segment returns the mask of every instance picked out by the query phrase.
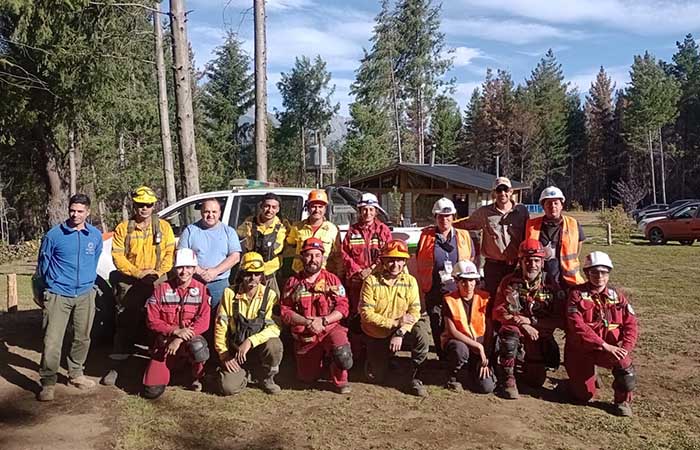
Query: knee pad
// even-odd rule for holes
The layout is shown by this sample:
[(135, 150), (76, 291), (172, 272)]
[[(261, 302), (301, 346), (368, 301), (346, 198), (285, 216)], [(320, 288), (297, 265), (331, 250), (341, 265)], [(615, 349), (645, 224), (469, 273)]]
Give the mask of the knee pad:
[(350, 344), (345, 344), (338, 347), (333, 348), (333, 357), (335, 362), (341, 369), (346, 370), (350, 370), (353, 365), (353, 358)]
[(196, 336), (187, 342), (190, 351), (194, 362), (200, 363), (205, 362), (210, 358), (210, 354), (207, 342), (202, 336)]
[(611, 371), (614, 377), (613, 388), (620, 391), (627, 392), (632, 392), (636, 385), (636, 374), (633, 366), (631, 365), (627, 368), (615, 368)]
[(561, 358), (560, 351), (559, 347), (553, 336), (548, 338), (541, 341), (541, 349), (545, 366), (555, 370), (559, 367)]
[(166, 385), (154, 385), (152, 386), (144, 386), (143, 396), (148, 399), (155, 399), (161, 396), (165, 391)]
[(505, 333), (499, 336), (499, 353), (502, 359), (515, 359), (519, 346), (520, 342), (519, 336), (514, 333)]

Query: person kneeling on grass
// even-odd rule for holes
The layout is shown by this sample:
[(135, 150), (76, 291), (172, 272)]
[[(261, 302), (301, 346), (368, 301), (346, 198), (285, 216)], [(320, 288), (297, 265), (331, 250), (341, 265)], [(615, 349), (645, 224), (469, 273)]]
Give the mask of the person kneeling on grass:
[(427, 320), (421, 317), (421, 307), (417, 280), (404, 270), (406, 262), (409, 258), (408, 248), (405, 242), (397, 240), (387, 242), (381, 253), (381, 270), (379, 274), (369, 276), (364, 280), (361, 292), (360, 317), (367, 347), (366, 375), (371, 380), (378, 383), (384, 382), (391, 358), (401, 349), (405, 338), (410, 338), (412, 375), (408, 391), (412, 394), (424, 398), (429, 394), (418, 375), (419, 369), (427, 358), (429, 346), (428, 336), (429, 326)]
[(177, 251), (175, 261), (176, 277), (158, 285), (147, 302), (147, 329), (155, 334), (150, 350), (151, 359), (146, 369), (143, 380), (145, 398), (154, 399), (161, 396), (169, 382), (171, 370), (180, 369), (184, 366), (190, 366), (192, 381), (190, 390), (201, 391), (202, 387), (201, 380), (204, 374), (204, 364), (209, 358), (209, 349), (206, 341), (202, 334), (208, 329), (210, 321), (210, 298), (203, 283), (192, 278), (197, 266), (197, 259), (193, 251), (185, 248)]
[(596, 394), (596, 366), (612, 369), (615, 409), (615, 413), (621, 416), (632, 416), (631, 402), (636, 381), (635, 371), (632, 363), (631, 354), (636, 344), (638, 336), (638, 327), (634, 310), (621, 291), (608, 285), (609, 275), (614, 265), (608, 255), (599, 251), (594, 251), (585, 258), (584, 269), (588, 282), (571, 290), (567, 306), (567, 335), (565, 347), (565, 366), (568, 374), (571, 391), (576, 399), (583, 402), (589, 401)]
[(276, 292), (264, 282), (265, 262), (262, 256), (256, 252), (247, 252), (241, 260), (238, 286), (226, 288), (218, 310), (214, 333), (215, 337), (215, 345), (221, 364), (219, 374), (221, 394), (226, 396), (240, 393), (247, 385), (247, 370), (258, 378), (260, 387), (269, 394), (279, 393), (282, 389), (274, 382), (274, 377), (279, 371), (279, 366), (283, 356), (283, 349), (279, 327), (273, 319), (273, 310), (278, 300)]
[(479, 393), (492, 393), (495, 387), (495, 379), (484, 349), (484, 335), (486, 331), (486, 314), (490, 298), (488, 292), (475, 289), (480, 276), (475, 264), (466, 260), (457, 263), (453, 271), (453, 276), (457, 282), (457, 290), (445, 295), (442, 310), (444, 318), (445, 328), (441, 338), (449, 367), (449, 377), (446, 387), (451, 390), (462, 391), (462, 382), (465, 381), (473, 386), (475, 391)]

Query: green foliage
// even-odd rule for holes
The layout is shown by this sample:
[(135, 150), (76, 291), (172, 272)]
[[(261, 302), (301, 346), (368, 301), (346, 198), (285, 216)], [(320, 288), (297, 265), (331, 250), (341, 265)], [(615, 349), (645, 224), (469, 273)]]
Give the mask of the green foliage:
[(605, 229), (609, 223), (610, 224), (614, 243), (630, 243), (632, 234), (636, 231), (635, 223), (634, 222), (627, 213), (622, 205), (618, 205), (613, 208), (604, 209), (600, 211), (598, 218), (599, 224)]
[(459, 133), (462, 126), (462, 119), (458, 104), (452, 98), (442, 95), (436, 99), (436, 106), (431, 121), (431, 128), (430, 137), (436, 153), (436, 162), (447, 163), (452, 162), (456, 155)]

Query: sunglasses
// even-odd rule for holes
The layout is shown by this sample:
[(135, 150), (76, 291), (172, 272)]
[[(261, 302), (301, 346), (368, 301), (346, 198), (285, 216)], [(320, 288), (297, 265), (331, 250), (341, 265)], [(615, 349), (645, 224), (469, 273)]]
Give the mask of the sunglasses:
[(146, 208), (151, 208), (155, 205), (152, 203), (134, 203), (134, 207), (137, 209)]
[(510, 190), (511, 189), (506, 186), (502, 185), (496, 188), (495, 191), (500, 193), (502, 192), (506, 192)]

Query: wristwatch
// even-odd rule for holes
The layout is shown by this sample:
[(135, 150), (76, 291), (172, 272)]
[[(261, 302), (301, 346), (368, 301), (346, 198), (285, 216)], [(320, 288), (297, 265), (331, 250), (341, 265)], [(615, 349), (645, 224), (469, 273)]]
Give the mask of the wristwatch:
[(400, 337), (404, 337), (405, 333), (405, 331), (403, 329), (399, 328), (394, 333), (395, 336)]
[(328, 324), (327, 317), (325, 316), (323, 317), (322, 318), (322, 324), (325, 328)]

